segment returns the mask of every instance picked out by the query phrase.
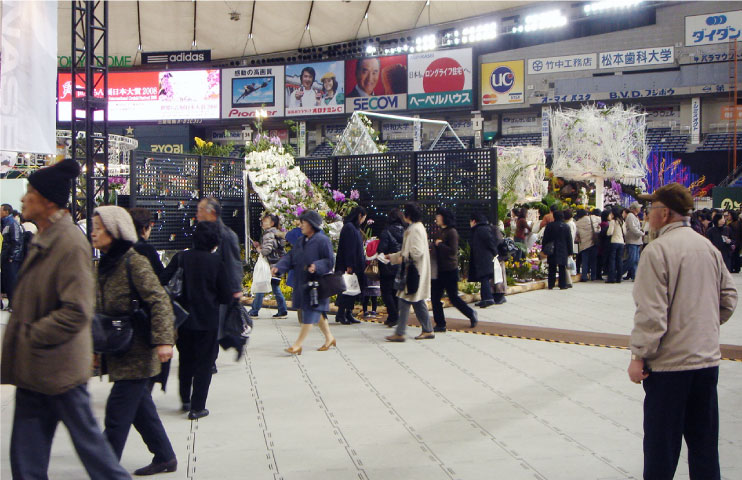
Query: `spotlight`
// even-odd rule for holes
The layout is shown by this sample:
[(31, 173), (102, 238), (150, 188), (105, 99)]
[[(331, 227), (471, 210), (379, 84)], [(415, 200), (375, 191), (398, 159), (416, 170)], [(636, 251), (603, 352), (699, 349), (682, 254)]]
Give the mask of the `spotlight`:
[(604, 13), (610, 10), (626, 9), (635, 7), (642, 3), (642, 0), (603, 0), (605, 1), (594, 2), (584, 6), (584, 13), (587, 15)]

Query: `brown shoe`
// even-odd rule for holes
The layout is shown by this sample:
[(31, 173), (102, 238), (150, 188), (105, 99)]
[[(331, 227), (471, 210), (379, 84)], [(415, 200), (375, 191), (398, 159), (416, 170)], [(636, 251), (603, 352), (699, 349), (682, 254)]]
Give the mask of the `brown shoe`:
[(397, 335), (395, 335), (397, 334), (385, 337), (386, 341), (391, 342), (405, 342), (406, 340), (405, 336)]
[(420, 336), (415, 337), (415, 340), (421, 340), (430, 339), (434, 339), (435, 337), (434, 333), (428, 332), (424, 332), (419, 335)]

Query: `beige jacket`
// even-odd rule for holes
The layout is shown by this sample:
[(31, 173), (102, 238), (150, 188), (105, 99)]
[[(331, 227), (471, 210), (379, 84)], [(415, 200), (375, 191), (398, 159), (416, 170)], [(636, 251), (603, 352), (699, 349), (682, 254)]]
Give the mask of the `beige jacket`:
[(719, 333), (721, 324), (730, 318), (737, 304), (737, 293), (734, 282), (723, 261), (720, 253), (709, 240), (695, 232), (685, 222), (674, 222), (659, 230), (658, 238), (647, 245), (641, 255), (633, 291), (636, 310), (630, 344), (632, 353), (645, 359), (649, 368), (654, 371), (675, 371), (699, 369), (717, 366), (720, 360)]
[(622, 221), (621, 221), (615, 219), (610, 221), (608, 227), (607, 234), (610, 238), (612, 244), (624, 244), (625, 242), (626, 224)]
[(600, 233), (601, 218), (593, 215), (587, 215), (576, 221), (577, 232), (580, 238), (579, 247), (579, 252), (586, 250), (594, 245), (593, 238), (593, 233)]
[(414, 222), (405, 231), (401, 251), (390, 255), (391, 263), (396, 264), (400, 264), (404, 258), (405, 261), (412, 259), (420, 275), (420, 283), (417, 292), (413, 294), (406, 293), (406, 290), (398, 292), (398, 297), (410, 302), (415, 302), (424, 300), (430, 297), (431, 283), (431, 266), (427, 234), (425, 228), (421, 222)]

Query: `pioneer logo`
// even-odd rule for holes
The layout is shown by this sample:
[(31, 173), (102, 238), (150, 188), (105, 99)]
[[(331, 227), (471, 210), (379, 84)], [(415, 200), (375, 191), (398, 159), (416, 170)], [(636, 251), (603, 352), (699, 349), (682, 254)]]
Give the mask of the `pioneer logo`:
[(183, 51), (161, 52), (156, 52), (142, 53), (142, 64), (187, 64), (207, 62), (211, 60), (211, 50), (196, 50), (194, 51)]

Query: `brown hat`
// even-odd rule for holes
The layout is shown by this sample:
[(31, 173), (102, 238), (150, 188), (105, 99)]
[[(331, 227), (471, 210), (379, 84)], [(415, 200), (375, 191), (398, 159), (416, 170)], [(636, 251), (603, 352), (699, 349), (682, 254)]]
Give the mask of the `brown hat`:
[(650, 195), (638, 195), (639, 200), (647, 200), (653, 202), (657, 201), (661, 202), (667, 207), (679, 214), (685, 216), (694, 208), (693, 198), (688, 188), (676, 183), (670, 183), (659, 188)]

